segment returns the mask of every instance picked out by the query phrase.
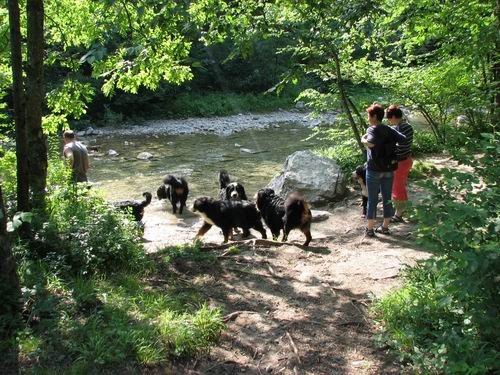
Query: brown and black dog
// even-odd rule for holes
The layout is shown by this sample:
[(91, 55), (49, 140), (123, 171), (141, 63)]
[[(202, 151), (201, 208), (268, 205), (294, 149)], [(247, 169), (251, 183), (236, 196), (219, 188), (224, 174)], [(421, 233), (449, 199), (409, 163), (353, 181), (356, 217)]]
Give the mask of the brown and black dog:
[(307, 247), (312, 239), (310, 231), (312, 216), (308, 203), (297, 193), (290, 193), (285, 201), (276, 194), (273, 189), (266, 188), (258, 191), (257, 196), (257, 206), (266, 224), (271, 230), (274, 240), (279, 237), (281, 230), (283, 230), (283, 236), (282, 241), (286, 241), (291, 230), (296, 229), (300, 229), (307, 238), (303, 245)]
[(195, 200), (193, 206), (193, 211), (201, 216), (204, 220), (204, 224), (197, 233), (196, 238), (200, 238), (214, 225), (222, 229), (224, 237), (224, 243), (228, 241), (230, 235), (233, 228), (243, 228), (243, 237), (249, 237), (251, 228), (261, 232), (262, 238), (267, 239), (266, 233), (261, 220), (261, 216), (254, 203), (246, 201), (218, 200), (207, 197), (202, 197)]

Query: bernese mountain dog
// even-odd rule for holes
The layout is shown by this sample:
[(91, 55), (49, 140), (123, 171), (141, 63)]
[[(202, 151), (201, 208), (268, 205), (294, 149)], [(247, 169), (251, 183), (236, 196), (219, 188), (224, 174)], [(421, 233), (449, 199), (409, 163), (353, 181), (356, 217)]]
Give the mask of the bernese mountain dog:
[(220, 184), (219, 199), (224, 200), (248, 200), (247, 196), (244, 189), (243, 185), (237, 182), (231, 182), (228, 173), (224, 170), (219, 171), (219, 182)]
[(121, 201), (117, 202), (113, 202), (113, 206), (121, 210), (131, 214), (137, 222), (141, 221), (144, 215), (144, 208), (149, 205), (152, 199), (152, 195), (148, 192), (144, 192), (143, 195), (145, 199), (142, 202), (133, 200)]
[(196, 238), (200, 238), (214, 225), (222, 229), (224, 237), (224, 243), (228, 242), (232, 229), (238, 227), (243, 229), (243, 237), (249, 237), (251, 228), (261, 232), (262, 238), (267, 239), (266, 233), (261, 220), (261, 216), (254, 203), (246, 201), (224, 200), (218, 200), (207, 197), (202, 197), (195, 200), (193, 206), (193, 211), (201, 216), (204, 221), (203, 225), (197, 233)]
[(355, 170), (352, 176), (353, 179), (360, 185), (362, 192), (362, 218), (365, 218), (367, 213), (367, 209), (368, 195), (366, 184), (366, 164), (362, 164), (364, 165), (359, 165)]
[(257, 196), (257, 206), (266, 224), (271, 230), (274, 239), (278, 238), (282, 229), (283, 235), (282, 241), (287, 241), (289, 232), (293, 229), (300, 229), (306, 237), (306, 241), (302, 244), (307, 247), (312, 239), (310, 231), (312, 216), (308, 203), (297, 193), (290, 193), (285, 201), (276, 194), (273, 189), (267, 188), (258, 191)]
[(177, 210), (177, 204), (180, 203), (179, 212), (182, 215), (183, 209), (186, 205), (186, 201), (188, 196), (189, 190), (187, 181), (182, 177), (178, 178), (172, 175), (166, 175), (163, 180), (163, 184), (158, 188), (157, 192), (157, 196), (159, 200), (164, 199), (168, 199), (172, 205), (173, 213), (176, 214)]

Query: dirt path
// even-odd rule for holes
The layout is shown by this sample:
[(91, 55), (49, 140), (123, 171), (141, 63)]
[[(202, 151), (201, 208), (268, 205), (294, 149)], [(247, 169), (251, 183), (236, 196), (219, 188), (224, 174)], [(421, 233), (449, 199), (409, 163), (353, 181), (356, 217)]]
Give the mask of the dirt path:
[[(372, 301), (400, 283), (400, 270), (407, 264), (414, 264), (416, 260), (426, 258), (429, 254), (415, 247), (411, 239), (412, 224), (400, 224), (393, 227), (393, 235), (389, 237), (380, 235), (375, 239), (363, 237), (365, 222), (360, 216), (360, 198), (352, 195), (337, 206), (324, 221), (312, 223), (313, 241), (308, 249), (286, 244), (276, 247), (244, 246), (239, 254), (223, 256), (224, 250), (214, 250), (218, 253), (217, 263), (205, 266), (186, 260), (177, 261), (174, 266), (212, 305), (221, 307), (226, 314), (233, 313), (220, 342), (206, 358), (175, 367), (172, 373), (201, 374), (369, 374), (399, 373), (398, 367), (392, 363), (384, 351), (377, 349), (374, 343), (375, 327), (367, 312)], [(145, 217), (146, 222), (145, 235), (147, 248), (152, 251), (161, 246), (191, 241), (201, 224), (200, 219), (188, 212), (181, 217), (170, 214), (171, 208), (156, 201), (149, 207)], [(204, 239), (205, 245), (221, 243), (222, 237), (218, 229), (212, 228)], [(294, 230), (289, 241), (299, 244), (303, 241), (302, 234)]]

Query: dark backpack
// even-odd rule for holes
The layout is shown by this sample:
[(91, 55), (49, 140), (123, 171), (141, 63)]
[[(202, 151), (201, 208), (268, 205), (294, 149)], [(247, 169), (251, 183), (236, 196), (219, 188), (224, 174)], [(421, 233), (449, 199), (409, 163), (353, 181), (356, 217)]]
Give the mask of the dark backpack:
[(376, 152), (374, 156), (373, 160), (371, 160), (372, 164), (372, 169), (382, 172), (389, 171), (393, 171), (397, 169), (398, 165), (397, 157), (396, 152), (397, 146), (397, 142), (389, 127), (385, 125), (380, 125), (375, 128), (376, 134), (376, 138), (379, 142), (383, 140), (383, 144), (376, 144)]

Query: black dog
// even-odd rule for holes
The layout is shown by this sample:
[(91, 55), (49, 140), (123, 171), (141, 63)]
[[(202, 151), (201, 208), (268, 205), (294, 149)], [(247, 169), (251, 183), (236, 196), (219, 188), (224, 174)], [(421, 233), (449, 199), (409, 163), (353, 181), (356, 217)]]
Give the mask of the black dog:
[(129, 200), (128, 201), (112, 202), (115, 207), (133, 215), (135, 221), (141, 221), (144, 215), (144, 208), (149, 205), (152, 199), (152, 195), (148, 192), (144, 192), (143, 195), (145, 198), (145, 200), (141, 202), (137, 201)]
[(243, 229), (243, 236), (247, 238), (250, 234), (249, 228), (252, 228), (260, 232), (263, 239), (267, 238), (266, 232), (261, 221), (261, 216), (254, 203), (246, 201), (220, 200), (216, 200), (212, 198), (204, 197), (195, 200), (193, 206), (193, 211), (199, 214), (204, 220), (204, 224), (197, 233), (196, 238), (202, 237), (214, 224), (222, 229), (224, 237), (224, 243), (228, 241), (230, 235), (233, 228), (239, 227)]
[(180, 203), (179, 212), (182, 215), (183, 209), (186, 205), (186, 201), (188, 196), (189, 190), (187, 181), (183, 178), (178, 178), (171, 175), (167, 175), (163, 180), (163, 184), (159, 187), (157, 191), (157, 195), (159, 200), (163, 199), (167, 199), (171, 202), (174, 214), (176, 214), (177, 208), (177, 203)]
[(362, 217), (365, 218), (367, 213), (367, 209), (368, 195), (366, 184), (366, 165), (359, 165), (354, 172), (352, 176), (360, 186), (362, 190)]
[(283, 236), (282, 241), (286, 241), (291, 230), (298, 228), (305, 234), (306, 240), (303, 245), (307, 247), (312, 239), (310, 230), (312, 218), (312, 214), (306, 201), (301, 196), (296, 193), (292, 193), (284, 200), (275, 194), (274, 190), (268, 188), (257, 191), (257, 206), (261, 213), (266, 224), (270, 229), (275, 239), (279, 237), (281, 229), (283, 232)]
[(230, 178), (226, 170), (221, 170), (219, 173), (219, 182), (220, 184), (219, 199), (224, 200), (248, 200), (243, 185), (237, 182), (232, 182), (231, 184)]

